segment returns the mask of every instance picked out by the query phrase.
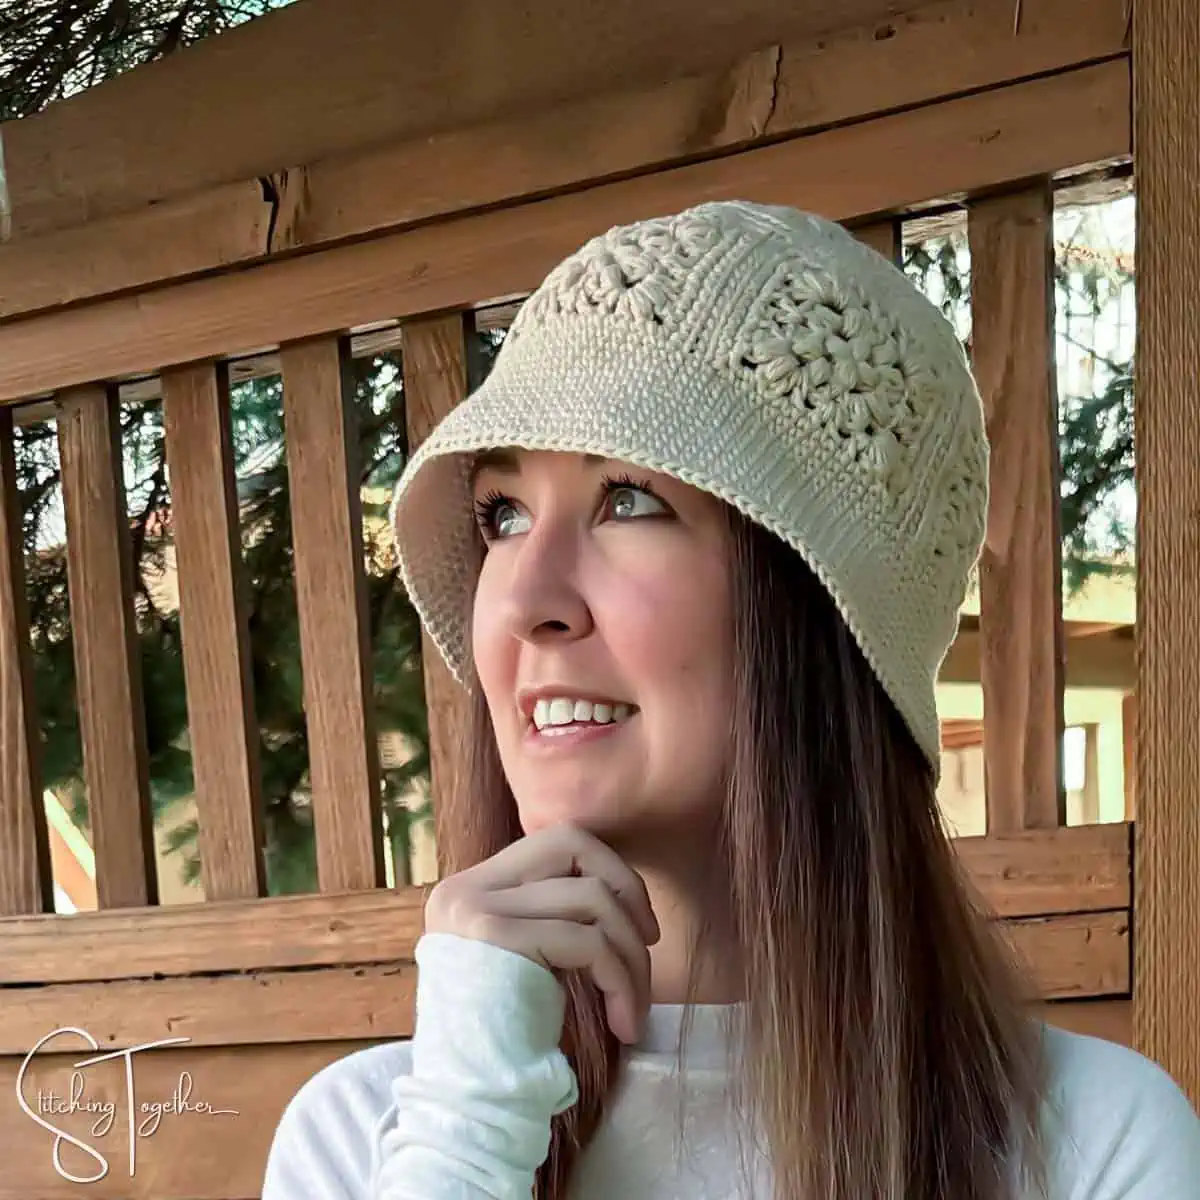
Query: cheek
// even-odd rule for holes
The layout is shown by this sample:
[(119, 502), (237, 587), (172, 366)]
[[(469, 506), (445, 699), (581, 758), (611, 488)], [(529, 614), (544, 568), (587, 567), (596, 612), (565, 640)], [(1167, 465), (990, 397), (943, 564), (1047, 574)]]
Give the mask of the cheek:
[(472, 615), (472, 649), (475, 666), (484, 694), (492, 707), (499, 695), (511, 696), (515, 685), (515, 674), (517, 666), (517, 649), (514, 641), (506, 632), (501, 614), (502, 585), (497, 570), (488, 570), (486, 559), (477, 584)]
[(658, 702), (663, 705), (656, 718), (675, 713), (681, 720), (702, 713), (707, 725), (715, 715), (724, 718), (729, 703), (732, 632), (727, 572), (723, 559), (689, 555), (675, 560), (667, 555), (628, 574), (619, 586), (614, 586), (608, 608), (605, 640), (646, 708)]

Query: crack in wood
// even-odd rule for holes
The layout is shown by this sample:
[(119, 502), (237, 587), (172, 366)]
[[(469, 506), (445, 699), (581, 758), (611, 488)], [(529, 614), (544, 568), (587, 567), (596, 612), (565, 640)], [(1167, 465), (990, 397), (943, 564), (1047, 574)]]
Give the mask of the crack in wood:
[(270, 255), (274, 248), (274, 237), (281, 204), (281, 186), (286, 183), (287, 172), (283, 171), (278, 185), (274, 177), (268, 176), (259, 177), (259, 182), (263, 192), (263, 200), (271, 206), (263, 254)]
[(777, 107), (784, 52), (783, 45), (772, 46), (773, 56), (773, 71), (771, 81), (766, 114), (756, 135), (760, 135), (769, 131)]

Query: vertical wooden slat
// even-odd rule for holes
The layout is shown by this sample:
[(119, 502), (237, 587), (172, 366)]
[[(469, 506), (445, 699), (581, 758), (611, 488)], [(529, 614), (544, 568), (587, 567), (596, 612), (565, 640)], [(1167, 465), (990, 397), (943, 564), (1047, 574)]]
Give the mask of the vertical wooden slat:
[(57, 420), (67, 538), (68, 573), (77, 693), (89, 817), (96, 864), (97, 899), (101, 908), (132, 907), (157, 903), (157, 881), (149, 789), (141, 674), (133, 604), (133, 573), (123, 477), (119, 403), (115, 388), (98, 385), (70, 390), (59, 397)]
[(989, 832), (1052, 827), (1066, 823), (1062, 771), (1064, 649), (1061, 612), (1061, 563), (1057, 437), (1057, 392), (1054, 368), (1053, 201), (1047, 181), (1026, 190), (972, 204), (968, 225), (972, 272), (973, 353), (991, 444), (990, 495), (986, 540), (980, 564), (981, 683), (983, 692), (987, 807)]
[(258, 737), (250, 672), (227, 371), (222, 367), (204, 364), (171, 369), (162, 377), (164, 424), (175, 533), (189, 727), (200, 834), (203, 885), (206, 899), (247, 899), (263, 894), (265, 882), (261, 829)]
[[(401, 332), (407, 432), (411, 454), (446, 414), (466, 397), (470, 383), (467, 342), (473, 328), (471, 315), (452, 314), (406, 323)], [(453, 679), (432, 642), (424, 635), (423, 647), (426, 705), (429, 716), (431, 771), (435, 836), (439, 869), (445, 870), (444, 848), (449, 840), (442, 835), (448, 815), (453, 815), (453, 805), (442, 801), (455, 795), (459, 781), (457, 767), (470, 707), (470, 696)]]
[(348, 346), (336, 337), (285, 346), (281, 353), (295, 567), (319, 882), (323, 891), (337, 892), (385, 885), (380, 803), (379, 758), (371, 695), (371, 659), (364, 569), (357, 430), (354, 422)]
[(1138, 691), (1136, 912), (1134, 1022), (1136, 1047), (1160, 1062), (1200, 1106), (1200, 886), (1200, 594), (1200, 453), (1200, 374), (1200, 324), (1196, 320), (1195, 287), (1200, 271), (1200, 11), (1194, 0), (1137, 0), (1133, 16), (1135, 162), (1138, 191), (1136, 381)]
[(902, 265), (902, 224), (899, 218), (890, 218), (874, 223), (856, 228), (852, 231), (858, 239), (871, 247), (898, 266)]
[(24, 584), (21, 510), (17, 491), (13, 436), (13, 409), (0, 407), (0, 916), (23, 915), (54, 910), (53, 883), (46, 818), (43, 802), (34, 699), (27, 604)]

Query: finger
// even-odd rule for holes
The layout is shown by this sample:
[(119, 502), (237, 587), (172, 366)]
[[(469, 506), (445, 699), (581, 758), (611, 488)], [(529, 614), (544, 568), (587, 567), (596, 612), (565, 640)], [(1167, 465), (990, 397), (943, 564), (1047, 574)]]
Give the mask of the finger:
[(513, 919), (497, 918), (504, 926), (501, 934), (508, 948), (552, 969), (587, 971), (604, 997), (610, 1027), (618, 1038), (627, 1044), (634, 1044), (639, 1038), (643, 1017), (636, 998), (634, 984), (626, 964), (599, 925), (582, 925), (570, 921)]
[(512, 888), (487, 893), (480, 898), (487, 911), (497, 917), (571, 921), (584, 925), (598, 924), (625, 963), (634, 984), (639, 1012), (649, 1006), (651, 975), (650, 958), (644, 935), (637, 928), (626, 909), (603, 880), (588, 876), (576, 878), (558, 878), (531, 882)]
[(658, 942), (660, 932), (644, 882), (612, 849), (590, 834), (574, 826), (564, 824), (546, 829), (517, 841), (471, 870), (473, 883), (488, 890), (498, 890), (544, 879), (577, 875), (593, 876), (604, 881), (630, 913), (644, 933), (649, 944)]

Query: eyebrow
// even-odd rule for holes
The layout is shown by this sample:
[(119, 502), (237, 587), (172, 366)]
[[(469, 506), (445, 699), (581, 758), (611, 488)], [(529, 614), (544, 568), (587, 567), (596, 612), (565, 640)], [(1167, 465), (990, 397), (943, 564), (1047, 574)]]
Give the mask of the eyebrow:
[[(518, 450), (510, 448), (500, 448), (481, 451), (474, 457), (469, 474), (469, 485), (473, 488), (478, 476), (482, 471), (487, 470), (510, 476), (519, 475), (521, 470)], [(588, 453), (582, 456), (586, 466), (597, 466), (607, 461), (605, 456)]]

